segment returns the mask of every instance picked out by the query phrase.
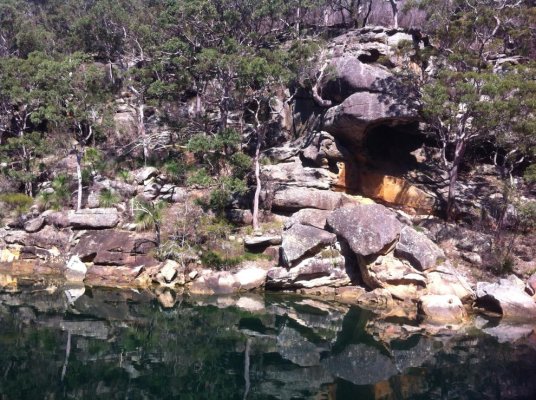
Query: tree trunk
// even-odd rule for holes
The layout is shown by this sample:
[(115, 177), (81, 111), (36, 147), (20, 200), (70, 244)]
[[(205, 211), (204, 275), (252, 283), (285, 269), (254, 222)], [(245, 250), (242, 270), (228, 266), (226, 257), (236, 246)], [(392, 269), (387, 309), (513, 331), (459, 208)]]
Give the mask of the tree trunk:
[(256, 188), (254, 196), (253, 207), (253, 228), (255, 231), (259, 230), (259, 207), (260, 195), (262, 187), (262, 183), (260, 177), (260, 152), (263, 140), (264, 134), (258, 133), (257, 138), (257, 142), (254, 162), (255, 164), (255, 168)]
[(395, 29), (398, 29), (398, 9), (397, 0), (389, 0), (389, 2), (390, 2), (393, 14), (393, 25)]
[(76, 154), (77, 166), (76, 164), (77, 174), (78, 185), (77, 204), (77, 211), (81, 210), (82, 206), (82, 198), (83, 188), (82, 173), (81, 162), (82, 164), (83, 151), (79, 151), (77, 150)]
[(458, 179), (459, 167), (465, 151), (466, 144), (464, 140), (460, 140), (460, 141), (456, 143), (456, 146), (453, 159), (451, 168), (449, 170), (449, 189), (447, 201), (446, 216), (446, 220), (450, 222), (453, 217), (454, 205), (456, 193), (456, 184)]
[(144, 122), (144, 108), (145, 106), (142, 101), (138, 108), (138, 133), (142, 141), (144, 161), (144, 165), (147, 166), (147, 161), (150, 155), (148, 139), (146, 133)]

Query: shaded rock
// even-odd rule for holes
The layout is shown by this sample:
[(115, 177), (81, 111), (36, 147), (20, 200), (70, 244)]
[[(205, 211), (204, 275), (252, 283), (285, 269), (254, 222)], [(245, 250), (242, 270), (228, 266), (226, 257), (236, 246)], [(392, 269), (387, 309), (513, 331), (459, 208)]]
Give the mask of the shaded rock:
[(316, 346), (301, 335), (295, 330), (285, 325), (277, 336), (277, 352), (284, 358), (299, 366), (306, 367), (314, 366), (320, 364), (320, 350)]
[(536, 318), (536, 301), (524, 291), (524, 285), (520, 285), (515, 278), (510, 278), (506, 279), (500, 279), (498, 283), (478, 282), (476, 292), (477, 300), (475, 305), (489, 311), (501, 314), (504, 318), (523, 319), (529, 319)]
[(392, 77), (392, 74), (378, 64), (367, 64), (363, 63), (356, 58), (350, 55), (343, 55), (343, 56), (332, 59), (328, 65), (329, 73), (324, 74), (323, 78), (320, 83), (319, 92), (323, 99), (328, 99), (340, 103), (349, 96), (357, 92), (368, 91), (378, 91), (382, 90), (382, 81)]
[(78, 256), (71, 256), (66, 266), (64, 273), (65, 277), (67, 281), (76, 282), (82, 282), (86, 276), (87, 270), (86, 265), (82, 262)]
[(363, 256), (367, 256), (373, 254), (382, 253), (389, 249), (398, 236), (402, 228), (402, 224), (396, 219), (396, 214), (379, 204), (374, 204), (368, 205), (360, 204), (358, 205), (345, 207), (337, 209), (328, 216), (327, 221), (329, 227), (338, 235), (345, 239), (356, 254)]
[(160, 193), (161, 185), (157, 184), (159, 183), (152, 182), (148, 184), (147, 184), (143, 187), (143, 191), (141, 195), (145, 200), (154, 200)]
[(301, 153), (304, 159), (314, 164), (319, 167), (329, 167), (329, 161), (343, 161), (349, 157), (348, 151), (331, 135), (326, 132), (315, 132), (313, 137), (308, 142), (306, 147), (301, 150)]
[(368, 385), (385, 380), (399, 373), (392, 359), (377, 348), (361, 343), (359, 344), (352, 344), (348, 346), (341, 352), (335, 355), (330, 356), (322, 361), (322, 365), (334, 375), (357, 385)]
[(243, 268), (234, 274), (234, 280), (238, 283), (239, 289), (244, 290), (250, 290), (264, 286), (266, 280), (267, 272), (266, 270), (253, 266)]
[(461, 323), (466, 319), (467, 314), (463, 305), (460, 299), (453, 295), (425, 295), (420, 298), (419, 307), (421, 313), (425, 316), (427, 321), (439, 323)]
[(411, 122), (418, 120), (418, 113), (412, 104), (408, 104), (409, 97), (405, 98), (381, 93), (362, 92), (353, 94), (344, 100), (340, 105), (330, 108), (324, 116), (323, 129), (337, 137), (358, 144), (363, 140), (366, 129), (372, 124), (380, 122), (384, 124), (389, 124), (393, 125)]
[(532, 295), (536, 294), (536, 273), (533, 273), (529, 278), (526, 285), (528, 293), (531, 295)]
[(432, 268), (445, 261), (445, 256), (442, 250), (433, 242), (423, 234), (419, 233), (411, 227), (406, 226), (401, 230), (399, 240), (395, 248), (395, 256), (408, 260), (415, 268), (422, 271)]
[(283, 232), (282, 239), (282, 256), (287, 265), (291, 265), (297, 260), (306, 255), (312, 255), (323, 247), (333, 244), (336, 240), (336, 236), (331, 233), (315, 227), (298, 224), (294, 224), (289, 230)]
[(136, 183), (141, 184), (142, 184), (149, 179), (158, 175), (158, 169), (154, 167), (145, 167), (137, 170), (133, 172), (134, 180), (135, 178)]
[(226, 210), (226, 218), (231, 222), (238, 225), (242, 225), (247, 226), (252, 224), (253, 218), (251, 210), (234, 209)]
[(45, 219), (41, 216), (37, 217), (28, 221), (24, 224), (24, 230), (29, 233), (33, 233), (38, 231), (43, 227), (45, 223)]
[(74, 211), (74, 210), (50, 213), (46, 217), (46, 222), (51, 225), (62, 228), (69, 227), (76, 229), (106, 229), (115, 227), (119, 221), (119, 214), (115, 208), (97, 208), (95, 209), (85, 209), (78, 211)]
[(272, 210), (293, 211), (305, 208), (312, 208), (326, 210), (333, 210), (340, 206), (342, 200), (340, 192), (338, 193), (326, 190), (321, 190), (309, 188), (284, 187), (275, 192), (274, 198), (272, 202)]
[(327, 210), (311, 209), (301, 209), (292, 215), (290, 219), (285, 222), (285, 228), (288, 229), (292, 227), (293, 225), (298, 224), (315, 227), (320, 229), (324, 229), (326, 225), (327, 216), (331, 213)]

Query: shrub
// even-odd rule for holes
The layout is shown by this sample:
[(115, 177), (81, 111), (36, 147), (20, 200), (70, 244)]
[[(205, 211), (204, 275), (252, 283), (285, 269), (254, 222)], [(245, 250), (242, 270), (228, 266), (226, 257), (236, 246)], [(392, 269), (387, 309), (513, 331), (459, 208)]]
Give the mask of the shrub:
[(7, 193), (0, 195), (0, 202), (3, 203), (3, 208), (16, 213), (18, 217), (19, 216), (24, 213), (27, 212), (33, 203), (33, 198), (24, 194), (20, 193)]
[(114, 191), (110, 189), (105, 188), (100, 191), (99, 196), (99, 206), (102, 207), (106, 208), (111, 207), (116, 204), (121, 200), (120, 196)]

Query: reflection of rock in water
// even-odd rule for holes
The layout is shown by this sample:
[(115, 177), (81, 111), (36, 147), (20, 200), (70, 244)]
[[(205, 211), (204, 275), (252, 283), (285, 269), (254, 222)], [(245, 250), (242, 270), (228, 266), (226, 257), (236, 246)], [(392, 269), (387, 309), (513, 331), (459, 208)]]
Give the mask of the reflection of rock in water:
[(320, 355), (319, 351), (314, 344), (305, 339), (300, 333), (293, 329), (286, 326), (284, 326), (277, 337), (277, 350), (282, 357), (300, 366), (311, 366), (318, 365), (320, 360)]
[(358, 385), (366, 385), (387, 379), (398, 373), (397, 369), (392, 359), (387, 356), (377, 349), (362, 343), (350, 345), (340, 353), (327, 358), (321, 364), (334, 375)]

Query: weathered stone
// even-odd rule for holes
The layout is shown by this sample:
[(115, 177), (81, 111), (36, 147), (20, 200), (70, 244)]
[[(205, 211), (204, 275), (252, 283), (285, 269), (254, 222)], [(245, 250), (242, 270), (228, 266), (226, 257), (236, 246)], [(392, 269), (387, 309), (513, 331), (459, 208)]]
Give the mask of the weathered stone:
[(320, 167), (327, 167), (329, 161), (342, 161), (349, 157), (348, 151), (331, 135), (326, 132), (316, 132), (309, 142), (307, 146), (301, 151), (303, 158), (311, 162)]
[(252, 212), (249, 210), (235, 209), (226, 210), (226, 218), (231, 222), (238, 225), (245, 225), (243, 226), (251, 225), (253, 220)]
[(305, 208), (312, 208), (326, 210), (333, 210), (341, 205), (341, 194), (327, 190), (322, 190), (307, 188), (285, 187), (275, 192), (275, 193), (272, 203), (272, 209), (284, 211), (293, 211)]
[(261, 172), (266, 179), (273, 183), (282, 184), (286, 186), (297, 186), (303, 188), (329, 189), (336, 178), (336, 175), (327, 170), (308, 167), (304, 167), (299, 159), (297, 158), (290, 162), (263, 166)]
[(114, 266), (94, 265), (89, 268), (84, 282), (89, 285), (121, 288), (125, 287), (140, 286), (144, 287), (149, 285), (140, 285), (136, 280), (144, 270), (143, 266), (132, 267), (122, 266)]
[(466, 319), (467, 315), (466, 311), (460, 299), (453, 295), (425, 295), (420, 298), (419, 307), (421, 313), (425, 316), (427, 321), (438, 323), (461, 323)]
[(47, 223), (61, 228), (70, 227), (77, 229), (106, 229), (115, 227), (119, 221), (119, 214), (115, 208), (97, 208), (95, 209), (85, 209), (78, 211), (71, 210), (66, 212), (55, 212), (47, 215), (46, 218)]
[(282, 252), (283, 258), (287, 265), (291, 265), (296, 261), (306, 255), (311, 255), (318, 251), (321, 248), (333, 244), (336, 240), (336, 236), (333, 234), (318, 228), (299, 224), (295, 224), (288, 230), (282, 233)]
[(133, 172), (133, 175), (136, 182), (137, 183), (141, 185), (142, 184), (149, 179), (158, 175), (158, 169), (154, 167), (143, 167)]
[(225, 271), (217, 272), (208, 270), (204, 270), (199, 278), (196, 279), (189, 287), (189, 291), (193, 294), (203, 294), (207, 295), (212, 294), (228, 294), (236, 292), (239, 288), (239, 284), (232, 273)]
[(309, 367), (320, 364), (320, 350), (312, 343), (302, 336), (301, 336), (299, 332), (285, 325), (277, 337), (277, 352), (284, 358), (299, 366), (305, 367)]
[(454, 268), (443, 265), (433, 270), (429, 270), (425, 272), (427, 280), (427, 293), (435, 295), (453, 295), (459, 298), (463, 301), (468, 302), (475, 298), (475, 294), (471, 288), (471, 286), (463, 276), (456, 272)]
[(250, 249), (255, 249), (261, 247), (267, 247), (273, 245), (278, 245), (282, 243), (282, 235), (264, 235), (260, 236), (248, 236), (244, 238), (244, 246)]
[(412, 122), (418, 120), (418, 113), (411, 103), (411, 96), (404, 96), (399, 93), (393, 95), (381, 93), (362, 92), (353, 94), (344, 100), (340, 105), (331, 108), (325, 113), (324, 120), (323, 129), (332, 134), (337, 138), (344, 139), (352, 143), (357, 144), (361, 143), (364, 137), (364, 133), (370, 125), (379, 122), (392, 125)]
[(166, 283), (171, 283), (177, 275), (179, 268), (180, 270), (180, 265), (176, 262), (172, 260), (166, 260), (164, 264), (160, 270), (160, 273), (165, 280)]
[(24, 230), (29, 233), (33, 233), (38, 231), (43, 227), (45, 223), (45, 219), (41, 216), (39, 216), (35, 218), (28, 221), (24, 224)]
[(374, 254), (383, 253), (391, 247), (394, 241), (398, 238), (402, 225), (396, 218), (396, 214), (381, 205), (377, 204), (366, 205), (360, 204), (358, 205), (345, 207), (337, 209), (328, 216), (327, 220), (328, 226), (332, 228), (335, 233), (343, 238), (347, 241), (351, 248), (357, 255), (366, 256)]
[(520, 285), (515, 278), (501, 279), (496, 283), (478, 282), (476, 292), (477, 300), (476, 305), (489, 311), (501, 314), (504, 318), (523, 319), (531, 319), (536, 318), (536, 301), (524, 291), (524, 287)]
[(393, 79), (392, 74), (383, 67), (378, 64), (371, 65), (363, 63), (353, 56), (349, 55), (342, 55), (344, 56), (333, 58), (327, 67), (329, 72), (323, 75), (319, 89), (319, 93), (323, 99), (328, 99), (340, 103), (349, 96), (357, 92), (369, 91), (373, 92), (378, 91), (382, 91), (389, 86), (388, 79)]
[(133, 267), (143, 265), (147, 266), (156, 264), (156, 260), (147, 255), (156, 246), (154, 241), (151, 236), (145, 235), (139, 235), (133, 232), (114, 230), (104, 230), (102, 231), (94, 231), (84, 234), (77, 245), (73, 248), (72, 253), (76, 254), (84, 261), (102, 265), (123, 265)]
[(67, 281), (78, 282), (82, 282), (86, 276), (87, 270), (86, 265), (82, 262), (78, 256), (71, 256), (66, 266), (64, 274)]
[(363, 280), (368, 287), (373, 288), (383, 288), (389, 291), (395, 297), (399, 299), (414, 299), (420, 296), (426, 284), (426, 279), (424, 275), (420, 273), (408, 264), (390, 255), (379, 256), (367, 264), (363, 258), (360, 263), (361, 275)]
[(526, 285), (528, 293), (532, 295), (536, 294), (536, 273), (533, 273), (529, 278)]
[(145, 200), (154, 200), (160, 193), (161, 185), (157, 184), (159, 183), (152, 182), (148, 184), (147, 184), (143, 187), (143, 191), (141, 195)]
[(401, 230), (399, 240), (395, 248), (395, 256), (408, 260), (415, 268), (422, 271), (432, 268), (445, 261), (445, 256), (442, 250), (433, 242), (423, 234), (408, 226), (406, 226)]
[(285, 228), (288, 229), (292, 227), (293, 225), (298, 224), (315, 227), (320, 229), (324, 229), (326, 225), (327, 216), (331, 213), (327, 210), (309, 209), (301, 209), (292, 215), (290, 219), (285, 222)]
[(244, 267), (234, 274), (234, 279), (238, 284), (240, 290), (250, 290), (258, 288), (264, 286), (266, 280), (267, 272), (266, 270), (254, 266)]
[(324, 256), (320, 255), (315, 257), (306, 259), (300, 262), (295, 266), (289, 269), (278, 267), (273, 268), (268, 271), (266, 282), (267, 287), (277, 289), (315, 288), (323, 286), (338, 287), (347, 285), (351, 283), (352, 279), (347, 270), (345, 258), (336, 251), (334, 251), (332, 256)]

